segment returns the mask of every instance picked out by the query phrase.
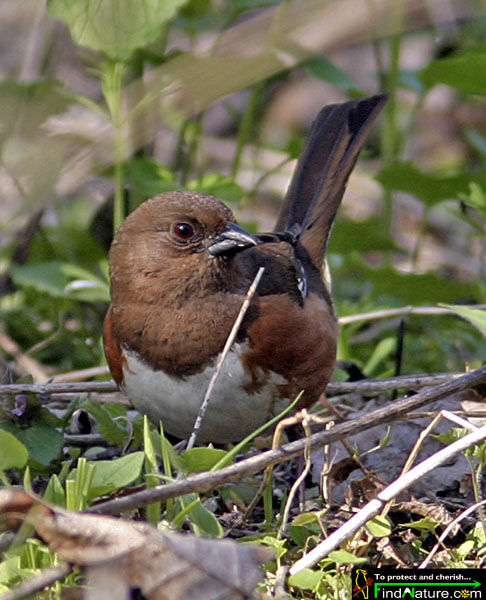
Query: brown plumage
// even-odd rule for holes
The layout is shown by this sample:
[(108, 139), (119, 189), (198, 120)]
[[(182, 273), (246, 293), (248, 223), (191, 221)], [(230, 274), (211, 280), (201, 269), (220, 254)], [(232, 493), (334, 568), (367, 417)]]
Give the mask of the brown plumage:
[(139, 410), (164, 423), (166, 431), (180, 437), (188, 436), (212, 373), (249, 286), (260, 266), (266, 269), (221, 375), (202, 426), (200, 441), (236, 442), (279, 411), (303, 389), (302, 406), (315, 403), (332, 375), (335, 358), (337, 329), (333, 306), (321, 275), (329, 233), (351, 169), (367, 134), (386, 99), (378, 96), (324, 108), (316, 119), (293, 178), (274, 233), (250, 235), (236, 225), (232, 212), (218, 199), (189, 191), (164, 193), (144, 203), (128, 217), (116, 235), (110, 251), (112, 302), (104, 326), (105, 353), (114, 379)]

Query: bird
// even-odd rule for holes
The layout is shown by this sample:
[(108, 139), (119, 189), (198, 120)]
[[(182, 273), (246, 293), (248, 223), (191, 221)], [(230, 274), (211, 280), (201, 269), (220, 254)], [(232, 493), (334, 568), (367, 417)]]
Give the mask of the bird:
[(257, 271), (263, 266), (264, 272), (217, 379), (198, 437), (200, 443), (230, 444), (241, 440), (279, 413), (301, 393), (297, 408), (312, 406), (319, 398), (333, 374), (338, 333), (337, 320), (326, 273), (326, 251), (329, 235), (349, 177), (365, 140), (386, 101), (385, 94), (325, 106), (314, 120), (272, 232), (251, 234), (237, 223), (233, 213), (223, 202), (210, 195), (188, 190), (167, 191), (141, 203), (126, 219), (115, 235), (110, 250), (111, 303), (103, 325), (104, 352), (113, 378), (135, 408), (156, 424), (161, 421), (166, 433), (183, 440), (190, 435), (202, 401), (226, 341)]

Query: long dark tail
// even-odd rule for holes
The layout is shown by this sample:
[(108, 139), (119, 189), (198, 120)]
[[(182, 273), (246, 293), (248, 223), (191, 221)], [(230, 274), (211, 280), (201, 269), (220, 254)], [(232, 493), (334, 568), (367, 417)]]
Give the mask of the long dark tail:
[(366, 138), (386, 100), (386, 95), (377, 95), (363, 100), (356, 100), (324, 107), (313, 123), (306, 143), (300, 157), (286, 196), (275, 228), (275, 232), (284, 232), (299, 240), (307, 250), (315, 267), (321, 269), (329, 235), (337, 211), (342, 199), (347, 181)]

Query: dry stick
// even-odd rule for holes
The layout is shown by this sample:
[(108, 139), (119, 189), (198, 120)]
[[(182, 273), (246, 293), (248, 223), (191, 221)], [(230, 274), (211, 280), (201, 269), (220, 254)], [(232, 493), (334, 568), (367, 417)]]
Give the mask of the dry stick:
[(46, 395), (65, 393), (71, 393), (75, 394), (86, 393), (106, 393), (118, 391), (118, 387), (114, 381), (94, 382), (60, 383), (28, 384), (0, 384), (0, 394), (13, 394), (26, 393)]
[(251, 302), (264, 271), (264, 267), (260, 267), (252, 283), (249, 288), (243, 303), (226, 342), (208, 386), (207, 390), (194, 424), (193, 430), (189, 439), (186, 449), (190, 449), (194, 446), (202, 424), (203, 419), (210, 401), (211, 395), (225, 359), (237, 335), (239, 328)]
[[(326, 395), (332, 395), (352, 393), (361, 393), (365, 394), (386, 391), (403, 388), (415, 390), (425, 387), (442, 384), (464, 375), (463, 373), (443, 373), (441, 374), (402, 376), (377, 380), (363, 380), (355, 382), (331, 382), (326, 386)], [(0, 384), (0, 394), (16, 394), (25, 393), (49, 395), (56, 394), (107, 393), (119, 391), (116, 382), (110, 381), (100, 381), (89, 382), (30, 384), (26, 383), (6, 384)]]
[(401, 388), (415, 390), (425, 387), (439, 385), (460, 377), (464, 375), (463, 373), (443, 373), (445, 374), (421, 375), (409, 375), (393, 377), (379, 380), (363, 380), (355, 382), (330, 382), (327, 386), (325, 390), (326, 395), (333, 395), (351, 393), (358, 393), (365, 394), (382, 392)]
[(486, 366), (471, 373), (434, 388), (426, 388), (410, 398), (403, 398), (351, 421), (338, 424), (329, 430), (314, 434), (310, 438), (289, 443), (277, 449), (264, 452), (214, 472), (198, 473), (183, 480), (149, 489), (91, 507), (90, 512), (114, 514), (139, 507), (153, 502), (162, 501), (192, 492), (206, 492), (223, 484), (241, 479), (242, 477), (262, 470), (269, 466), (288, 460), (303, 453), (308, 442), (313, 449), (324, 444), (328, 444), (359, 432), (396, 419), (423, 405), (477, 385), (486, 381)]
[(71, 573), (73, 566), (63, 561), (60, 565), (53, 567), (44, 569), (41, 573), (21, 583), (10, 591), (0, 595), (0, 600), (19, 600), (26, 597), (31, 596), (43, 590), (50, 585), (61, 580)]
[(486, 439), (486, 425), (460, 439), (426, 459), (387, 487), (342, 526), (292, 566), (289, 573), (293, 575), (306, 568), (312, 567), (352, 535), (369, 520), (380, 512), (385, 504), (390, 501), (426, 473), (439, 466), (464, 450)]
[[(417, 307), (410, 305), (409, 306), (393, 309), (389, 309), (358, 314), (339, 318), (339, 324), (342, 325), (364, 321), (381, 319), (413, 314), (414, 315), (442, 315), (446, 314), (457, 315), (453, 310), (440, 307)], [(486, 305), (460, 305), (463, 308), (486, 309)]]

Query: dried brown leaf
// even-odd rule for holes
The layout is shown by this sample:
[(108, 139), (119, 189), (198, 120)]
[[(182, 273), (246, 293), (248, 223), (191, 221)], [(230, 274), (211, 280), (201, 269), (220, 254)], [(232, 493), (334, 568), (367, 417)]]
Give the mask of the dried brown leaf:
[(115, 589), (117, 598), (127, 597), (130, 588), (139, 588), (146, 597), (155, 600), (234, 600), (250, 597), (262, 574), (257, 565), (271, 558), (274, 554), (266, 548), (238, 544), (230, 540), (217, 540), (197, 538), (193, 536), (161, 532), (148, 524), (98, 515), (77, 513), (49, 506), (41, 500), (17, 489), (0, 491), (0, 515), (8, 525), (15, 514), (16, 523), (21, 516), (34, 526), (37, 533), (47, 544), (65, 560), (86, 569), (89, 586), (86, 598), (93, 600), (112, 597)]

